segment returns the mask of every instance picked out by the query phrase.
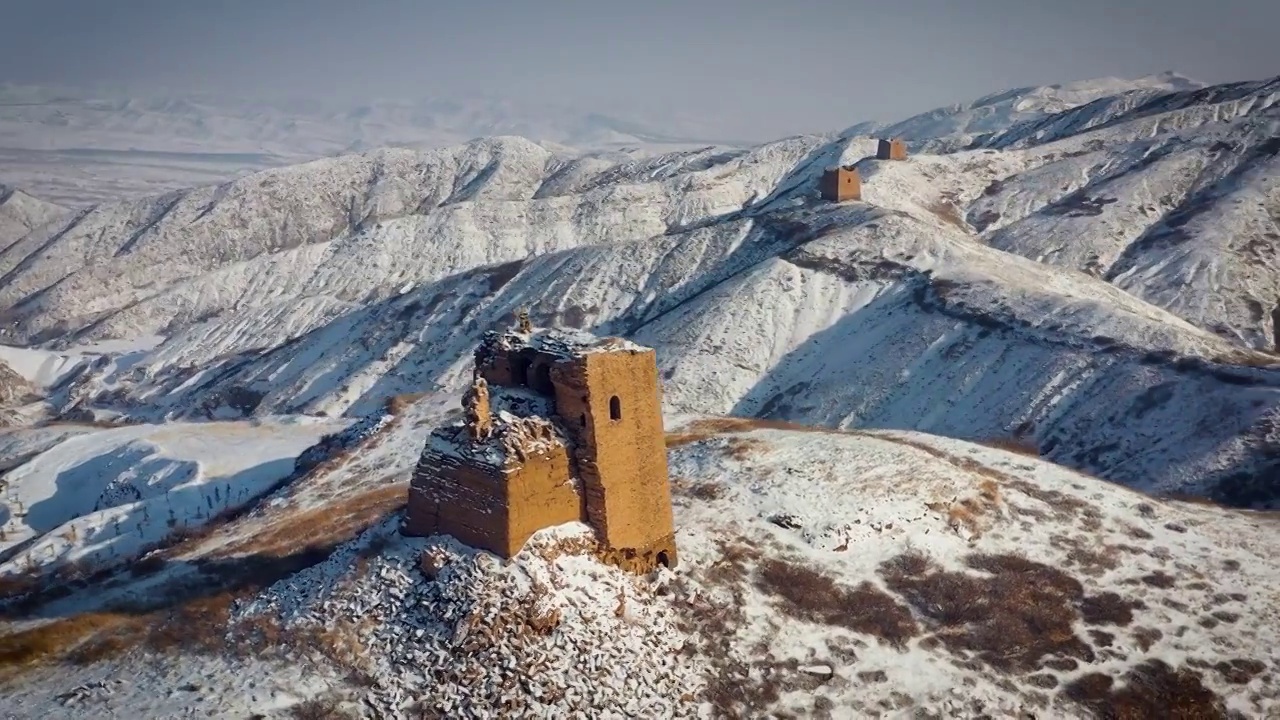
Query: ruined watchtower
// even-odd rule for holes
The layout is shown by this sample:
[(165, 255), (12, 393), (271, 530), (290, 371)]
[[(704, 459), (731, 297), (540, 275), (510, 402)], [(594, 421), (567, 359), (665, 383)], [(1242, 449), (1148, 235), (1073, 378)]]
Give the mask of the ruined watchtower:
[(861, 179), (858, 171), (853, 165), (827, 168), (820, 179), (820, 191), (823, 199), (834, 202), (841, 202), (861, 199)]
[(677, 560), (661, 407), (661, 389), (653, 350), (618, 338), (599, 338), (584, 332), (534, 328), (524, 318), (512, 332), (488, 332), (475, 352), (475, 380), (464, 400), (468, 422), (435, 430), (426, 445), (411, 484), (405, 533), (423, 535), (441, 533), (510, 558), (536, 530), (577, 520), (592, 525), (608, 559), (628, 569), (647, 570), (657, 565), (674, 566)]
[(905, 160), (907, 157), (907, 149), (906, 144), (901, 138), (894, 138), (892, 139), (879, 139), (878, 145), (876, 158), (880, 160)]

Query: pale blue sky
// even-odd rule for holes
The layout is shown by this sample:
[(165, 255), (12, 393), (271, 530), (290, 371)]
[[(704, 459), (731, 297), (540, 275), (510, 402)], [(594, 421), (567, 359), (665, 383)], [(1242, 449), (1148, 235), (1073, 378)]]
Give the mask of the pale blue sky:
[(1210, 83), (1280, 75), (1280, 0), (792, 0), (770, 3), (748, 0), (508, 0), (0, 0), (0, 81), (73, 84), (106, 83), (147, 91), (162, 88), (238, 94), (280, 94), (348, 99), (454, 97), (483, 93), (523, 101), (538, 99), (626, 117), (638, 109), (651, 116), (677, 112), (707, 120), (721, 137), (760, 139), (807, 131), (838, 129), (862, 120), (893, 119), (1004, 88), (1110, 75), (1134, 77), (1171, 69)]

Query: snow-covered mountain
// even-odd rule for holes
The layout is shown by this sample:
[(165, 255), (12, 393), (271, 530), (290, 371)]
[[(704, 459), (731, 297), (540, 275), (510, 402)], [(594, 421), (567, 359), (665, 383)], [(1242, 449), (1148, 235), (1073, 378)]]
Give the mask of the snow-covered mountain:
[(1031, 123), (1101, 99), (1122, 96), (1133, 98), (1151, 98), (1174, 91), (1201, 89), (1204, 84), (1173, 72), (1166, 72), (1135, 79), (1125, 79), (1109, 77), (1046, 86), (1017, 88), (994, 93), (970, 102), (938, 108), (900, 121), (889, 123), (863, 122), (847, 128), (841, 136), (849, 137), (873, 135), (904, 138), (920, 148), (935, 150), (947, 147), (955, 148), (970, 142), (975, 138)]
[[(0, 254), (0, 315), (10, 343), (65, 348), (106, 339), (165, 338), (122, 372), (111, 365), (85, 375), (59, 411), (101, 406), (139, 418), (238, 416), (223, 400), (234, 396), (255, 413), (366, 413), (390, 395), (432, 387), (455, 388), (477, 334), (528, 304), (536, 320), (625, 334), (659, 348), (672, 411), (744, 413), (831, 425), (910, 428), (972, 439), (1021, 436), (1060, 462), (1146, 489), (1206, 493), (1236, 502), (1270, 502), (1275, 493), (1272, 421), (1278, 375), (1255, 349), (1272, 345), (1275, 272), (1268, 255), (1276, 94), (1274, 81), (1169, 93), (1137, 103), (1131, 93), (1067, 111), (1055, 124), (1035, 118), (1033, 133), (1011, 128), (987, 147), (891, 162), (868, 159), (874, 140), (802, 136), (739, 151), (691, 150), (628, 163), (560, 155), (522, 138), (493, 138), (435, 151), (385, 150), (267, 171), (228, 183), (137, 201), (105, 203), (32, 232)], [(814, 197), (818, 172), (835, 161), (860, 162), (865, 202), (832, 206)], [(1211, 421), (1196, 410), (1207, 392), (1223, 405)], [(1164, 227), (1188, 235), (1176, 244), (1158, 240)]]
[(483, 136), (516, 135), (580, 147), (589, 147), (681, 142), (708, 143), (707, 129), (676, 114), (668, 116), (664, 126), (547, 104), (538, 105), (485, 98), (431, 99), (419, 101), (377, 100), (354, 106), (328, 100), (250, 99), (193, 94), (145, 96), (77, 89), (0, 85), (0, 145), (36, 150), (83, 148), (124, 151), (140, 148), (158, 152), (187, 153), (262, 153), (284, 157), (321, 156), (365, 151), (388, 146), (424, 148), (456, 144)]
[(708, 123), (668, 113), (661, 121), (626, 119), (549, 104), (518, 103), (481, 97), (414, 101), (377, 100), (356, 106), (328, 100), (250, 99), (190, 94), (142, 96), (108, 90), (0, 85), (0, 180), (69, 206), (81, 207), (105, 200), (138, 197), (231, 179), (249, 172), (321, 158), (391, 147), (426, 150), (460, 144), (481, 137), (517, 135), (555, 147), (602, 153), (649, 153), (733, 142), (714, 136)]
[[(73, 651), (101, 661), (75, 677), (108, 677), (120, 648), (140, 648), (136, 668), (162, 658), (165, 625), (196, 611), (219, 619), (210, 643), (254, 649), (238, 658), (184, 658), (155, 677), (217, 677), (225, 713), (283, 712), (291, 699), (241, 685), (273, 662), (259, 645), (322, 647), (333, 677), (270, 668), (296, 698), (361, 678), (364, 715), (480, 715), (477, 703), (515, 693), (527, 707), (587, 705), (647, 716), (783, 712), (827, 717), (901, 712), (908, 699), (929, 716), (1153, 714), (1171, 693), (1206, 717), (1276, 713), (1275, 599), (1252, 588), (1280, 578), (1270, 554), (1276, 518), (1255, 509), (1280, 507), (1280, 357), (1273, 355), (1280, 79), (1204, 87), (1172, 75), (1011, 92), (917, 121), (907, 161), (874, 160), (875, 139), (855, 133), (793, 137), (748, 148), (697, 147), (645, 157), (572, 151), (507, 135), (432, 150), (384, 149), (275, 168), (216, 184), (53, 213), (0, 252), (0, 420), (16, 426), (0, 432), (0, 576), (20, 585), (79, 577), (89, 585), (26, 598), (26, 614), (0, 638), (0, 658), (58, 655), (35, 646), (41, 628), (67, 629)], [(625, 336), (657, 349), (669, 429), (683, 570), (630, 579), (584, 559), (580, 528), (558, 528), (510, 566), (441, 540), (407, 541), (393, 534), (406, 479), (429, 428), (454, 414), (477, 338), (525, 306), (535, 322)], [(152, 679), (123, 694), (77, 689), (68, 713), (132, 703), (158, 716), (179, 711)], [(816, 196), (823, 167), (853, 162), (863, 178), (863, 200), (836, 204)], [(45, 705), (66, 677), (48, 674), (8, 701), (19, 714)], [(623, 693), (579, 696), (629, 658), (640, 671)], [(417, 566), (424, 551), (453, 568), (429, 581)], [(112, 571), (156, 543), (166, 544), (133, 572)], [(985, 610), (938, 604), (965, 591)], [(468, 641), (471, 614), (492, 619)], [(1237, 510), (1173, 499), (1205, 496)], [(128, 638), (100, 649), (96, 635)]]
[(0, 185), (0, 250), (3, 250), (32, 231), (58, 218), (68, 215), (70, 211), (55, 204), (41, 200), (16, 189)]

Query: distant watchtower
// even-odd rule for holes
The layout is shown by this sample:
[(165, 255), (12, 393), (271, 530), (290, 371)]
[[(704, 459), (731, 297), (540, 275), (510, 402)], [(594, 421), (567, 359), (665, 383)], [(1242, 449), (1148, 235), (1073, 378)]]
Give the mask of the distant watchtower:
[(820, 191), (823, 199), (834, 202), (841, 202), (861, 199), (861, 179), (857, 169), (852, 166), (831, 167), (824, 171), (820, 181)]
[(905, 160), (907, 157), (907, 148), (905, 142), (897, 137), (892, 139), (880, 139), (878, 143), (877, 155), (875, 156), (880, 160)]

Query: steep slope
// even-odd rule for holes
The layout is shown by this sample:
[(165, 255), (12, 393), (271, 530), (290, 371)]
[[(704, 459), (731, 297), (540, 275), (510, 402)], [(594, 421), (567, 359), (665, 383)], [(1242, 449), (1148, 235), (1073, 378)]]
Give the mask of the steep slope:
[(31, 401), (36, 397), (35, 388), (22, 376), (15, 371), (4, 361), (0, 359), (0, 428), (11, 423), (7, 420), (8, 414), (15, 407)]
[(16, 189), (0, 184), (0, 253), (31, 231), (55, 220), (69, 212), (60, 206), (40, 200)]
[(325, 433), (339, 429), (347, 423), (304, 421), (151, 426), (140, 425), (73, 436), (45, 449), (2, 477), (0, 490), (0, 575), (20, 575), (28, 569), (62, 564), (101, 567), (129, 560), (173, 533), (184, 532), (250, 502), (292, 473), (296, 456)]
[[(1175, 709), (1193, 717), (1266, 717), (1280, 708), (1275, 596), (1264, 591), (1280, 574), (1270, 547), (1277, 528), (1272, 516), (1150, 498), (1022, 455), (912, 432), (803, 432), (726, 419), (672, 418), (669, 440), (680, 566), (645, 577), (631, 577), (595, 562), (583, 527), (572, 524), (540, 533), (517, 558), (505, 563), (442, 538), (409, 539), (396, 533), (411, 454), (401, 452), (439, 410), (427, 399), (385, 434), (382, 445), (370, 445), (301, 479), (252, 512), (149, 558), (144, 571), (107, 577), (42, 607), (46, 618), (93, 610), (92, 620), (67, 627), (67, 649), (94, 660), (88, 668), (34, 669), (0, 701), (3, 711), (54, 718), (112, 714), (126, 707), (155, 717), (191, 710), (223, 715), (280, 714), (323, 706), (362, 717), (477, 716), (496, 707), (511, 717), (613, 713), (661, 717), (942, 715), (947, 717), (1156, 715)], [(187, 617), (180, 654), (164, 651), (165, 622)], [(234, 591), (227, 605), (207, 599), (250, 578), (272, 578), (264, 588)], [(69, 622), (28, 619), (10, 645), (20, 649), (38, 628)], [(133, 681), (104, 690), (93, 682), (128, 667)], [(164, 611), (138, 617), (141, 597)], [(106, 612), (118, 603), (134, 608), (132, 617)]]
[(341, 316), (265, 353), (241, 348), (271, 346), (306, 307), (280, 307), (271, 315), (249, 312), (175, 336), (124, 372), (86, 379), (83, 403), (106, 402), (139, 418), (236, 416), (241, 413), (318, 412), (330, 414), (371, 412), (389, 396), (436, 387), (457, 391), (479, 332), (509, 321), (516, 307), (529, 306), (534, 321), (625, 334), (658, 348), (670, 410), (759, 415), (827, 425), (911, 428), (971, 439), (1022, 437), (1058, 461), (1153, 491), (1206, 493), (1241, 504), (1274, 502), (1274, 415), (1280, 408), (1280, 371), (1226, 366), (1239, 351), (1223, 340), (1085, 274), (1067, 274), (983, 246), (928, 212), (819, 207), (716, 225), (658, 239), (578, 249), (456, 275)]
[(1280, 295), (1274, 252), (1279, 235), (1280, 195), (1276, 184), (1280, 129), (1280, 78), (1166, 95), (1135, 106), (1130, 100), (1103, 100), (991, 141), (988, 145), (1038, 157), (1044, 162), (1032, 170), (996, 179), (965, 214), (990, 245), (1040, 261), (1101, 274), (1124, 289), (1220, 335), (1257, 348), (1273, 348), (1275, 335), (1271, 314)]

